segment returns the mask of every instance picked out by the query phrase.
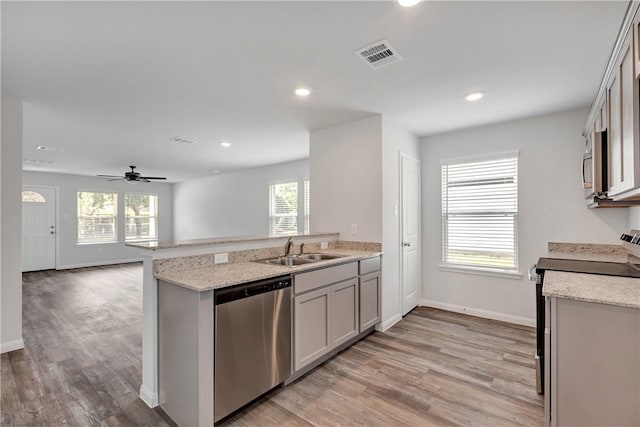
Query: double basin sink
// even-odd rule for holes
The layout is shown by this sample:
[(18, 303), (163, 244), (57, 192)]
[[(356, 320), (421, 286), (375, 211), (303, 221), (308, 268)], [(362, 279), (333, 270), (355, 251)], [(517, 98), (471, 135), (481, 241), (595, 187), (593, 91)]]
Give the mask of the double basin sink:
[(314, 263), (320, 261), (330, 260), (344, 257), (346, 255), (340, 255), (320, 253), (310, 253), (308, 254), (290, 255), (273, 258), (258, 260), (254, 262), (267, 264), (288, 266), (290, 267)]

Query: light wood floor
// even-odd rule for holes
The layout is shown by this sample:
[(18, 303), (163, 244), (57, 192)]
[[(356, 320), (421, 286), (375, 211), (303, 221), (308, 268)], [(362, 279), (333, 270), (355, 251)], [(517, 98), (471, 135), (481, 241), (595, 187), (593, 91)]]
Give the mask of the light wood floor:
[[(450, 426), (542, 426), (543, 400), (536, 394), (533, 360), (535, 329), (425, 308), (417, 308), (385, 334), (374, 333), (286, 388), (276, 389), (224, 422), (223, 426)], [(137, 396), (141, 380), (142, 270), (140, 264), (23, 274), (23, 301), (25, 349), (1, 355), (1, 425), (140, 426), (174, 425), (161, 411), (148, 408)]]

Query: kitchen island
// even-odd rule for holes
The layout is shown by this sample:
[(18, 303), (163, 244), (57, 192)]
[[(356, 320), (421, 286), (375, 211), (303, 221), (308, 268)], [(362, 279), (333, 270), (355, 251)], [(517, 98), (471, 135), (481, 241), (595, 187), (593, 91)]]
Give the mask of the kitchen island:
[[(140, 398), (151, 407), (157, 406), (159, 402), (158, 321), (158, 299), (159, 279), (171, 285), (197, 292), (203, 292), (248, 281), (291, 273), (294, 269), (284, 266), (259, 264), (251, 261), (258, 259), (282, 255), (288, 236), (271, 238), (259, 237), (228, 237), (216, 239), (203, 239), (181, 242), (130, 244), (143, 250), (143, 309), (144, 313), (143, 342), (143, 371)], [(292, 254), (300, 251), (300, 245), (304, 244), (305, 252), (340, 252), (347, 256), (340, 259), (323, 261), (315, 264), (329, 265), (336, 264), (361, 257), (379, 254), (381, 247), (380, 243), (338, 241), (338, 233), (315, 233), (293, 236)], [(298, 271), (313, 269), (313, 264), (294, 267)]]

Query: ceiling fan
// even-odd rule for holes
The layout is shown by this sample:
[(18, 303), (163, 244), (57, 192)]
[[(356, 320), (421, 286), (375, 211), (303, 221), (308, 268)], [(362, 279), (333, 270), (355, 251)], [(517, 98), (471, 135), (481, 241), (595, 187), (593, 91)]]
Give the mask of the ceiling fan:
[(123, 180), (130, 183), (147, 182), (151, 182), (151, 180), (166, 180), (166, 177), (151, 177), (143, 176), (138, 172), (135, 171), (136, 166), (130, 165), (131, 171), (124, 172), (124, 176), (102, 175), (97, 175), (98, 177), (111, 178), (109, 181)]

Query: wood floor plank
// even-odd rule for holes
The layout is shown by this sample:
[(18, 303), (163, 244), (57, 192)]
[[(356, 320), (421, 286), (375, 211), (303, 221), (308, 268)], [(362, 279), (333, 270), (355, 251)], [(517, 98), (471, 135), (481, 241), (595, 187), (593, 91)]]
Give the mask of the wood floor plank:
[[(535, 332), (532, 328), (428, 308), (417, 308), (387, 332), (376, 332), (336, 356), (289, 386), (277, 388), (222, 422), (219, 427), (401, 426), (542, 426), (544, 400), (536, 393), (534, 364)], [(25, 349), (0, 356), (0, 426), (175, 426), (161, 409), (150, 409), (137, 397), (141, 381), (142, 325), (142, 267), (138, 264), (28, 273), (23, 274), (23, 305)]]

